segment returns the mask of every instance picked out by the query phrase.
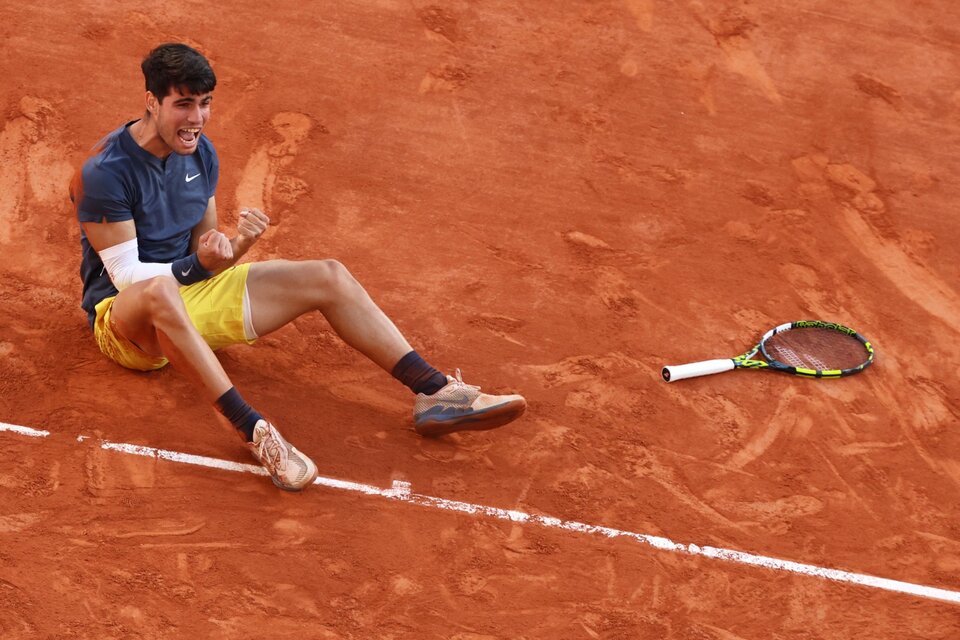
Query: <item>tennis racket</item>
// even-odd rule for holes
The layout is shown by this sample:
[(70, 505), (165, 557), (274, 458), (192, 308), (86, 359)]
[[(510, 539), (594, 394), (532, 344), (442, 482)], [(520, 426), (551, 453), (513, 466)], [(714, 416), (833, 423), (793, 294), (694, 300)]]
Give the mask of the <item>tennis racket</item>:
[[(806, 377), (823, 378), (837, 378), (859, 373), (874, 361), (874, 350), (870, 342), (853, 329), (836, 323), (812, 320), (782, 324), (768, 331), (750, 351), (734, 358), (708, 360), (686, 364), (663, 367), (661, 374), (664, 380), (668, 382), (725, 372), (736, 368), (769, 369)], [(758, 352), (766, 359), (754, 359)]]

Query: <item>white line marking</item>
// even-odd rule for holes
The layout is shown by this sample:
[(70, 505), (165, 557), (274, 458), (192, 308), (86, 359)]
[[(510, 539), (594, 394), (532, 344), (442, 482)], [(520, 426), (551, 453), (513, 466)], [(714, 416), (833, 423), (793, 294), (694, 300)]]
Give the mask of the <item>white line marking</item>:
[[(625, 537), (661, 550), (716, 559), (846, 583), (960, 604), (960, 592), (827, 568), (732, 550), (699, 545), (678, 543), (664, 537), (637, 533), (572, 521), (563, 521), (557, 518), (444, 499), (412, 492), (409, 483), (395, 480), (390, 489), (382, 489), (374, 486), (318, 476), (314, 484), (410, 503), (425, 507), (488, 517), (520, 523), (527, 523), (590, 535), (600, 535), (610, 538)], [(131, 444), (101, 441), (99, 446), (104, 449), (122, 453), (223, 470), (266, 476), (267, 472), (259, 466)], [(50, 432), (0, 422), (0, 432), (7, 431), (31, 437), (48, 437)], [(92, 439), (81, 435), (76, 441)]]
[(22, 426), (0, 422), (0, 431), (7, 431), (17, 433), (31, 437), (46, 437), (50, 435), (50, 432), (46, 431), (38, 430)]
[(208, 457), (182, 453), (138, 445), (102, 441), (100, 445), (102, 449), (122, 452), (128, 454), (160, 459), (187, 464), (207, 467), (230, 471), (250, 473), (264, 476), (268, 475), (265, 469), (259, 465), (243, 464)]

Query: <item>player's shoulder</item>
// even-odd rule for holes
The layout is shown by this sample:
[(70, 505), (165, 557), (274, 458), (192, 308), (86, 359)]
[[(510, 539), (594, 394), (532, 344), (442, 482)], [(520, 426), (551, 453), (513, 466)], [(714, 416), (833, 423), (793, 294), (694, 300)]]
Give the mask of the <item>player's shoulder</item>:
[(217, 159), (217, 154), (214, 143), (204, 134), (202, 134), (199, 139), (198, 144), (198, 151), (202, 156)]
[(92, 176), (101, 173), (115, 174), (131, 164), (131, 160), (129, 154), (122, 143), (122, 138), (128, 125), (124, 125), (112, 131), (99, 140), (93, 147), (83, 166), (84, 174)]
[(205, 150), (214, 150), (215, 146), (213, 142), (206, 133), (201, 133), (199, 140), (198, 147)]
[(197, 155), (203, 166), (208, 176), (213, 176), (212, 181), (215, 186), (217, 178), (219, 172), (219, 159), (213, 142), (205, 135), (201, 135), (198, 142)]
[(137, 191), (138, 171), (137, 163), (131, 156), (129, 145), (124, 143), (123, 136), (130, 136), (126, 131), (127, 123), (105, 135), (91, 150), (90, 154), (81, 167), (79, 174), (79, 191), (91, 197), (108, 198), (121, 198)]

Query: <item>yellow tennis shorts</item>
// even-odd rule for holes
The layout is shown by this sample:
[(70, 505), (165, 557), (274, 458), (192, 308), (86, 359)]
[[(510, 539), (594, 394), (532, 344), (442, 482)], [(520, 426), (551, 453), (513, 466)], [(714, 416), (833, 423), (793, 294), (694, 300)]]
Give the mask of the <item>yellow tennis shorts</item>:
[[(215, 350), (233, 344), (252, 344), (256, 339), (248, 340), (245, 335), (243, 317), (243, 300), (250, 263), (245, 263), (230, 268), (212, 278), (178, 289), (192, 322), (209, 346)], [(100, 301), (96, 306), (96, 318), (94, 326), (95, 339), (102, 353), (115, 362), (129, 369), (148, 371), (159, 369), (169, 363), (166, 358), (150, 355), (144, 352), (132, 342), (116, 332), (111, 321), (111, 311), (115, 296)]]

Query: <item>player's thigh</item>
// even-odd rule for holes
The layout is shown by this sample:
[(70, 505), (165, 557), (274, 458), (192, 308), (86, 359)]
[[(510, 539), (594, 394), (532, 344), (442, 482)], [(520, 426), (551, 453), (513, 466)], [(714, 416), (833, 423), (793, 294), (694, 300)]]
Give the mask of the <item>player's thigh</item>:
[(252, 324), (258, 335), (265, 335), (281, 327), (303, 314), (318, 309), (348, 292), (355, 282), (345, 267), (335, 260), (313, 260), (301, 261), (274, 260), (251, 264), (247, 281)]

